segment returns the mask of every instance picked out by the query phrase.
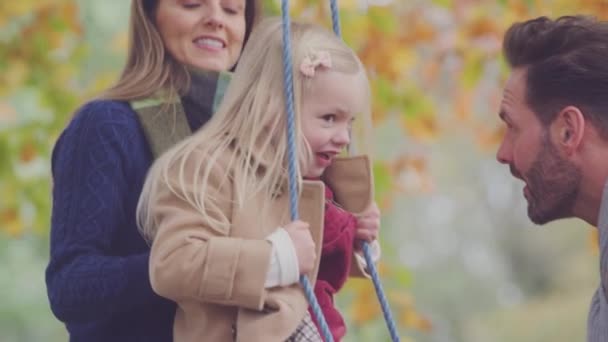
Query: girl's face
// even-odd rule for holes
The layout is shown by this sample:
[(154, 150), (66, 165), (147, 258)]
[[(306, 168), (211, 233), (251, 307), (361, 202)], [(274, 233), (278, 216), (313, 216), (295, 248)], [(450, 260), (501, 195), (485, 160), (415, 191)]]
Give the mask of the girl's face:
[(303, 170), (303, 176), (310, 178), (320, 177), (326, 168), (331, 165), (332, 161), (350, 142), (350, 132), (351, 124), (357, 114), (366, 111), (367, 88), (363, 81), (365, 78), (358, 73), (354, 74), (346, 74), (327, 69), (316, 73), (311, 81), (310, 87), (303, 96), (302, 111), (302, 127), (304, 136), (310, 147), (313, 155), (313, 159), (307, 170)]

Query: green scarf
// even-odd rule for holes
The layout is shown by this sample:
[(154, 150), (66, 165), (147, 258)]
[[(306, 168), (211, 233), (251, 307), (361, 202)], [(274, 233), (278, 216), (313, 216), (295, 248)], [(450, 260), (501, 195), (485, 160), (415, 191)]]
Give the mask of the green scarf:
[(190, 127), (188, 117), (203, 124), (210, 118), (217, 109), (223, 97), (232, 74), (228, 72), (215, 72), (190, 70), (191, 84), (189, 91), (176, 102), (169, 103), (156, 98), (151, 98), (130, 102), (131, 107), (137, 114), (154, 158), (158, 157), (170, 148), (193, 133)]

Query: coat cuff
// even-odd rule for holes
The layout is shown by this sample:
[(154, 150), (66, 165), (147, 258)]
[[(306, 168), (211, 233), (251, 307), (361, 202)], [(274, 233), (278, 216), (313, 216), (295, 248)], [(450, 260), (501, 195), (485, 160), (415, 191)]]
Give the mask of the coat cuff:
[(271, 242), (273, 247), (269, 273), (267, 275), (265, 286), (268, 288), (280, 285), (281, 286), (287, 286), (299, 282), (299, 266), (295, 247), (291, 238), (285, 229), (279, 228), (265, 239)]
[(209, 240), (208, 256), (202, 282), (201, 297), (206, 298), (232, 302), (239, 306), (257, 310), (262, 310), (266, 294), (264, 285), (269, 268), (272, 246), (267, 240), (247, 240), (221, 237), (217, 237)]

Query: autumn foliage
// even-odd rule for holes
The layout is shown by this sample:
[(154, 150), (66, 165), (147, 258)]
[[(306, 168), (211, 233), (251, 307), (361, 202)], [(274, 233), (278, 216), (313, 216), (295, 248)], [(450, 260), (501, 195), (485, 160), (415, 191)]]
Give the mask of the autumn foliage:
[[(365, 0), (339, 0), (344, 40), (356, 50), (369, 71), (373, 94), (373, 126), (396, 125), (407, 148), (397, 148), (390, 158), (377, 158), (374, 165), (377, 198), (384, 211), (391, 211), (395, 197), (433, 192), (434, 185), (425, 149), (446, 134), (456, 132), (468, 135), (480, 153), (493, 152), (502, 134), (494, 113), (500, 100), (501, 85), (507, 72), (500, 50), (502, 34), (511, 23), (543, 14), (553, 16), (566, 13), (589, 13), (603, 17), (608, 17), (608, 5), (605, 1), (585, 0), (512, 0), (478, 1), (470, 0), (368, 1), (389, 3), (383, 6), (366, 5)], [(46, 239), (48, 235), (50, 210), (50, 152), (56, 138), (78, 105), (111, 83), (118, 75), (119, 65), (111, 71), (90, 71), (91, 44), (106, 44), (120, 56), (125, 54), (126, 23), (121, 23), (125, 30), (105, 42), (86, 38), (87, 22), (83, 15), (82, 2), (73, 0), (21, 0), (0, 2), (0, 195), (0, 234), (15, 238), (30, 236)], [(406, 290), (413, 278), (397, 259), (398, 241), (382, 241), (387, 246), (381, 271), (390, 300), (404, 334), (411, 330), (426, 332), (432, 329), (432, 322), (417, 311), (415, 301)], [(353, 325), (381, 324), (381, 315), (370, 281), (355, 281), (348, 284), (346, 295), (356, 299), (344, 304)], [(303, 20), (314, 21), (331, 27), (328, 2), (315, 0), (292, 1), (292, 15)], [(267, 14), (278, 13), (278, 1), (265, 0)], [(383, 227), (388, 231), (398, 227)]]

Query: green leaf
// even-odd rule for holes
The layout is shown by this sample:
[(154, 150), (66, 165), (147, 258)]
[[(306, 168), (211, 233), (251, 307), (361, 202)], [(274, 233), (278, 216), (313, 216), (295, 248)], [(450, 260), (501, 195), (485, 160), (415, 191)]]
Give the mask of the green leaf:
[(0, 136), (0, 178), (4, 181), (12, 170), (11, 167), (11, 161), (9, 156), (11, 152), (6, 137)]
[(483, 68), (484, 70), (483, 60), (477, 55), (473, 55), (468, 58), (465, 62), (465, 66), (463, 71), (462, 80), (463, 85), (466, 89), (470, 89), (474, 87), (479, 81), (483, 75)]
[(433, 0), (432, 3), (441, 7), (451, 8), (453, 4), (452, 0)]
[(393, 15), (388, 8), (380, 7), (370, 7), (368, 10), (368, 15), (373, 26), (379, 30), (384, 33), (392, 33), (396, 31), (398, 27), (398, 17)]
[(392, 185), (392, 176), (389, 167), (385, 164), (380, 162), (376, 162), (373, 166), (374, 177), (375, 191), (376, 198), (381, 198), (391, 189)]
[(56, 15), (55, 15), (50, 18), (50, 25), (51, 29), (58, 32), (65, 31), (69, 29), (69, 25), (66, 23), (65, 19), (60, 16)]
[(392, 278), (394, 278), (397, 282), (399, 288), (410, 287), (412, 283), (413, 279), (413, 276), (411, 271), (404, 267), (396, 267), (393, 271)]

